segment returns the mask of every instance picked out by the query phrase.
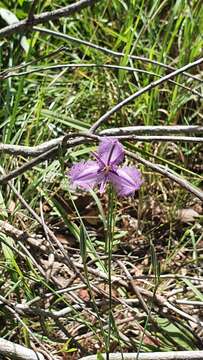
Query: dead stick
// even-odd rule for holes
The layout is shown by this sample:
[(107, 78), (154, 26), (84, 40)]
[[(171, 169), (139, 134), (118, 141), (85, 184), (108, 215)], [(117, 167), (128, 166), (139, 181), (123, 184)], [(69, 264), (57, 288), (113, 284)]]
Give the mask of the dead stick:
[[(203, 351), (171, 351), (169, 352), (159, 352), (139, 353), (139, 360), (202, 360), (203, 358)], [(120, 359), (127, 360), (137, 360), (137, 353), (126, 353), (122, 354), (118, 353), (113, 353), (115, 354), (110, 354), (109, 359), (110, 360), (122, 360)], [(97, 355), (92, 355), (90, 356), (84, 357), (79, 360), (95, 360), (97, 359)], [(103, 354), (103, 355), (105, 359), (105, 354)]]
[(184, 178), (179, 176), (170, 170), (163, 166), (156, 164), (155, 164), (150, 161), (145, 159), (140, 156), (129, 151), (125, 151), (126, 155), (149, 167), (156, 172), (157, 172), (167, 177), (171, 180), (175, 182), (188, 191), (197, 197), (202, 201), (203, 201), (203, 191), (197, 188), (191, 184), (185, 179)]
[(6, 357), (7, 357), (18, 360), (45, 360), (43, 355), (40, 353), (32, 350), (23, 346), (4, 339), (0, 338), (0, 354)]
[(57, 19), (71, 15), (79, 11), (88, 6), (94, 5), (98, 0), (80, 0), (80, 1), (64, 7), (49, 12), (45, 12), (27, 19), (23, 20), (11, 25), (7, 26), (0, 30), (0, 38), (7, 36), (13, 33), (18, 33), (27, 29), (31, 28), (35, 25), (44, 23), (49, 21), (52, 20), (52, 21)]
[(109, 119), (111, 115), (112, 115), (120, 110), (121, 108), (142, 95), (147, 92), (167, 81), (172, 78), (182, 73), (187, 70), (199, 65), (203, 62), (203, 58), (201, 58), (193, 62), (188, 64), (168, 74), (157, 80), (152, 82), (131, 95), (120, 102), (113, 107), (98, 119), (92, 126), (90, 130), (90, 132), (95, 133), (97, 129)]
[(139, 126), (118, 127), (114, 128), (110, 128), (103, 130), (98, 134), (101, 136), (114, 136), (116, 137), (122, 135), (139, 135), (137, 134), (160, 135), (181, 134), (181, 133), (186, 134), (193, 134), (197, 133), (201, 135), (202, 133), (203, 135), (203, 126), (195, 125), (159, 125), (145, 126), (147, 125), (142, 126), (138, 125)]
[[(84, 45), (107, 54), (119, 58), (126, 57), (126, 53), (124, 53), (112, 50), (108, 48), (100, 46), (91, 42), (77, 38), (74, 37), (70, 35), (55, 31), (50, 29), (37, 27), (34, 26), (31, 30), (33, 31), (37, 31), (43, 34), (46, 34), (60, 38), (68, 41), (75, 42), (81, 45)], [(173, 66), (151, 59), (141, 56), (133, 55), (129, 54), (128, 56), (127, 54), (128, 59), (131, 59), (145, 63), (149, 63), (169, 70), (176, 70)], [(183, 72), (183, 75), (187, 76), (187, 77), (198, 81), (202, 84), (202, 79), (195, 75), (187, 72)]]

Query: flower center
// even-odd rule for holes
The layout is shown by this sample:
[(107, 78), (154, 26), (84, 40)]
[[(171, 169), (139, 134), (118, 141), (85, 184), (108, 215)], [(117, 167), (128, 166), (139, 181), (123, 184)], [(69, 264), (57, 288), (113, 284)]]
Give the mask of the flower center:
[(111, 170), (111, 165), (106, 165), (102, 170), (106, 176)]

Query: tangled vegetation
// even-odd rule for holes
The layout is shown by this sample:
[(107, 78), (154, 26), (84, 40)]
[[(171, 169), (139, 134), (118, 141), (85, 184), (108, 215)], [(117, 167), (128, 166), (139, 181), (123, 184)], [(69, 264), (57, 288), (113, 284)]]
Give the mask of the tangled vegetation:
[[(3, 351), (3, 345), (20, 344), (31, 351), (31, 358), (72, 360), (95, 354), (99, 360), (107, 353), (106, 360), (111, 353), (127, 353), (135, 353), (138, 360), (142, 353), (191, 351), (189, 358), (202, 359), (203, 341), (202, 296), (203, 280), (202, 268), (203, 254), (203, 206), (202, 173), (203, 146), (202, 83), (203, 8), (201, 0), (153, 0), (112, 0), (48, 1), (5, 0), (0, 2), (0, 248), (0, 355), (13, 359), (14, 354)], [(120, 197), (119, 194), (130, 195), (121, 188), (124, 176), (111, 182), (120, 189), (117, 196), (109, 184), (101, 194), (96, 186), (87, 190), (71, 187), (70, 172), (72, 165), (82, 161), (86, 162), (104, 136), (117, 138), (125, 151), (124, 168), (138, 168), (144, 182), (134, 189), (133, 196)], [(115, 170), (111, 151), (108, 159), (111, 169), (103, 167), (96, 179), (101, 183), (99, 176)], [(18, 359), (27, 359), (20, 347)]]

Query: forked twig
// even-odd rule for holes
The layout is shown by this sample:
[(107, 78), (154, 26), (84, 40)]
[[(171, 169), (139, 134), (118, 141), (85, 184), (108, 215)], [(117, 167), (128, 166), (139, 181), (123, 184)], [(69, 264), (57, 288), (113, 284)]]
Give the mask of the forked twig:
[(38, 15), (33, 16), (30, 18), (23, 20), (11, 25), (7, 26), (0, 30), (0, 38), (10, 35), (13, 33), (18, 33), (23, 31), (28, 30), (35, 25), (44, 23), (53, 20), (59, 19), (59, 18), (68, 16), (80, 11), (81, 10), (86, 7), (94, 4), (99, 0), (80, 0), (75, 3), (66, 6), (52, 11), (42, 13)]

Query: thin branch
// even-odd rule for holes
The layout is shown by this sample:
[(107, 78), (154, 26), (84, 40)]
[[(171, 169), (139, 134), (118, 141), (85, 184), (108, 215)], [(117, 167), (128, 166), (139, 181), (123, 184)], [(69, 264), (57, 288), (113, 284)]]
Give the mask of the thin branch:
[(30, 61), (26, 63), (18, 64), (20, 65), (13, 66), (9, 68), (7, 68), (0, 72), (0, 79), (5, 79), (12, 69), (12, 71), (17, 71), (17, 70), (25, 68), (31, 65), (33, 65), (37, 63), (42, 60), (47, 59), (57, 54), (67, 48), (64, 46), (60, 46), (59, 48), (53, 51), (52, 51), (45, 55), (40, 56), (36, 59)]
[[(159, 275), (159, 278), (162, 279), (178, 279), (176, 280), (183, 279), (187, 279), (191, 280), (191, 281), (196, 283), (197, 282), (203, 282), (203, 277), (199, 277), (183, 275), (179, 274), (169, 274), (171, 273), (167, 274)], [(133, 275), (133, 280), (137, 279), (141, 280), (144, 279), (144, 280), (148, 279), (152, 279), (156, 278), (156, 275), (148, 274), (144, 274), (146, 275)]]
[(190, 184), (188, 181), (174, 173), (170, 171), (171, 170), (161, 166), (162, 165), (155, 164), (143, 158), (138, 155), (126, 150), (125, 153), (130, 157), (147, 166), (154, 170), (154, 171), (159, 173), (174, 181), (182, 187), (197, 197), (202, 201), (203, 201), (203, 191), (202, 191), (199, 189)]
[[(59, 137), (36, 146), (29, 146), (6, 144), (0, 144), (0, 153), (13, 155), (16, 156), (21, 155), (27, 157), (31, 156), (36, 157), (43, 154), (48, 151), (53, 149), (62, 144), (67, 137), (77, 137), (82, 136), (97, 141), (103, 136), (115, 137), (121, 141), (123, 140), (149, 142), (155, 141), (164, 142), (170, 141), (171, 142), (190, 142), (199, 143), (203, 142), (203, 137), (181, 136), (176, 136), (142, 135), (133, 135), (139, 133), (153, 133), (158, 134), (173, 133), (177, 134), (182, 132), (189, 133), (203, 133), (203, 127), (197, 126), (130, 126), (132, 127), (120, 128), (114, 128), (105, 130), (100, 132), (98, 136), (92, 134), (84, 133), (74, 133)], [(68, 142), (65, 146), (65, 148), (68, 148)]]
[(134, 100), (140, 96), (166, 81), (167, 81), (173, 77), (184, 72), (184, 71), (194, 67), (201, 64), (203, 62), (203, 58), (200, 58), (194, 62), (186, 65), (181, 68), (176, 70), (169, 74), (151, 83), (123, 100), (108, 111), (96, 121), (92, 127), (91, 126), (90, 132), (94, 133), (97, 129), (99, 127), (112, 115), (119, 110), (125, 105)]
[(2, 338), (0, 338), (0, 354), (6, 357), (8, 357), (12, 359), (21, 360), (45, 360), (44, 356), (41, 353), (37, 352), (34, 351), (23, 346), (4, 339)]
[[(18, 72), (14, 73), (12, 68), (6, 70), (6, 72), (2, 72), (2, 77), (0, 72), (0, 79), (4, 80), (13, 77), (23, 76), (38, 72), (52, 70), (64, 69), (73, 68), (79, 68), (83, 67), (90, 68), (108, 68), (118, 70), (116, 69), (123, 70), (137, 72), (155, 76), (160, 77), (162, 76), (152, 72), (146, 71), (147, 70), (132, 67), (109, 64), (105, 64), (87, 63), (74, 63), (72, 64), (63, 64), (55, 65), (43, 66), (39, 66), (37, 69), (36, 67), (32, 69), (32, 68), (22, 72)], [(188, 89), (192, 90), (192, 89), (185, 87)], [(199, 96), (203, 97), (201, 94)], [(182, 85), (181, 83), (180, 86)]]
[(133, 280), (132, 275), (131, 275), (123, 262), (119, 260), (117, 260), (118, 265), (122, 268), (125, 273), (126, 277), (130, 283), (133, 290), (138, 299), (141, 306), (146, 313), (152, 321), (154, 324), (154, 319), (151, 317), (150, 310), (149, 310), (147, 305), (138, 288)]
[(0, 184), (6, 183), (10, 180), (13, 179), (27, 171), (31, 169), (35, 166), (47, 160), (48, 159), (50, 159), (58, 153), (58, 146), (55, 146), (49, 150), (33, 159), (7, 174), (4, 175), (0, 177)]
[[(161, 352), (157, 352), (139, 353), (139, 360), (202, 360), (203, 358), (203, 352), (202, 350), (199, 350), (195, 351), (177, 351)], [(109, 360), (137, 360), (137, 353), (115, 353), (113, 354), (109, 354)], [(97, 359), (97, 355), (92, 355), (81, 358), (79, 359), (81, 360), (95, 360)], [(105, 359), (105, 354), (102, 354), (104, 357)]]
[(12, 155), (32, 156), (34, 157), (44, 153), (51, 149), (57, 145), (61, 144), (62, 140), (65, 137), (59, 137), (55, 139), (54, 139), (39, 145), (35, 146), (26, 146), (7, 144), (0, 144), (0, 153), (6, 153)]
[[(67, 40), (74, 42), (93, 48), (97, 50), (108, 54), (114, 56), (118, 57), (122, 57), (126, 56), (126, 54), (121, 52), (117, 52), (107, 48), (105, 48), (88, 41), (76, 38), (72, 36), (58, 32), (48, 29), (44, 28), (34, 27), (30, 30), (35, 31), (37, 31), (41, 33), (47, 34)], [(160, 66), (169, 70), (176, 70), (175, 68), (169, 65), (159, 62), (155, 60), (149, 59), (142, 56), (128, 55), (128, 58), (131, 59), (140, 61), (152, 64), (158, 66)], [(188, 73), (184, 71), (183, 74), (184, 75), (188, 77), (198, 81), (202, 83), (202, 80), (200, 79), (196, 76), (192, 74)]]
[[(28, 75), (34, 73), (39, 73), (44, 71), (53, 70), (63, 69), (74, 68), (84, 68), (82, 67), (91, 68), (104, 68), (116, 70), (121, 69), (119, 70), (130, 71), (140, 73), (144, 73), (148, 75), (150, 75), (161, 78), (162, 76), (158, 74), (141, 69), (133, 67), (124, 66), (107, 64), (87, 64), (83, 63), (85, 64), (66, 64), (52, 65), (43, 67), (40, 67), (21, 72), (12, 72), (12, 67), (11, 69), (7, 69), (6, 72), (0, 73), (0, 80), (4, 80), (9, 78), (12, 77), (16, 77)], [(203, 98), (203, 95), (194, 89), (192, 89), (189, 87), (172, 80), (168, 81), (184, 89), (201, 98)]]
[(155, 142), (153, 141), (162, 142), (185, 142), (203, 143), (203, 137), (193, 137), (175, 136), (146, 136), (128, 135), (118, 135), (116, 138), (120, 140), (120, 141), (125, 140), (131, 141), (150, 142)]
[(173, 303), (178, 304), (192, 306), (203, 307), (203, 301), (198, 301), (186, 300), (182, 300), (178, 299), (173, 301), (175, 302)]
[(193, 125), (187, 125), (189, 126), (182, 125), (170, 126), (161, 125), (157, 126), (134, 126), (115, 128), (110, 128), (100, 131), (99, 134), (100, 136), (107, 135), (115, 136), (122, 135), (141, 134), (146, 133), (151, 135), (155, 133), (156, 135), (177, 134), (181, 133), (186, 134), (193, 134), (197, 133), (199, 134), (203, 134), (203, 126)]
[[(4, 175), (0, 178), (0, 184), (5, 183), (6, 183), (10, 180), (22, 174), (28, 170), (32, 169), (33, 167), (57, 155), (59, 150), (59, 145), (55, 145), (57, 146), (54, 146), (49, 150), (41, 154), (34, 159), (24, 164), (20, 167), (12, 171), (8, 174)], [(64, 140), (64, 139), (77, 136), (78, 138), (78, 134), (69, 134), (64, 137), (62, 143), (62, 148), (64, 145), (66, 149), (79, 145), (89, 140), (87, 138), (85, 139), (84, 137), (80, 137), (77, 139), (72, 140), (68, 141), (65, 145), (63, 144)], [(93, 137), (97, 138), (97, 136), (93, 134), (88, 134), (89, 138)]]
[(54, 310), (48, 311), (50, 310), (40, 308), (37, 306), (34, 307), (27, 304), (23, 304), (19, 303), (20, 304), (15, 304), (15, 308), (18, 313), (25, 315), (23, 316), (28, 315), (32, 316), (41, 315), (45, 317), (49, 317), (53, 319), (67, 318), (67, 315), (72, 313), (75, 310), (80, 310), (82, 311), (83, 309), (80, 304), (71, 305), (71, 307), (66, 307), (62, 309), (58, 310)]
[(18, 33), (23, 31), (28, 30), (34, 26), (34, 25), (41, 24), (47, 22), (51, 20), (56, 20), (62, 17), (66, 17), (80, 11), (81, 10), (86, 7), (94, 5), (98, 0), (79, 0), (79, 1), (70, 5), (48, 12), (41, 13), (40, 15), (36, 15), (30, 19), (26, 19), (18, 22), (14, 24), (7, 26), (0, 30), (0, 38), (10, 35), (14, 33)]

